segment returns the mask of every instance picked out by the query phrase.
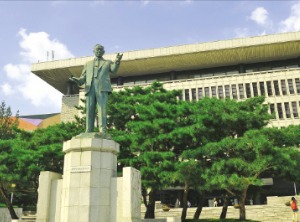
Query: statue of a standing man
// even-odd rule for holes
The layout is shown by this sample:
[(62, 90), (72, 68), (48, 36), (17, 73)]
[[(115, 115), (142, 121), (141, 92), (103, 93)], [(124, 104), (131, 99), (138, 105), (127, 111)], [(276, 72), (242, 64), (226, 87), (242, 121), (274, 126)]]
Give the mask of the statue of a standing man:
[(118, 53), (114, 62), (107, 60), (103, 58), (105, 51), (103, 45), (97, 44), (94, 48), (94, 52), (95, 56), (94, 60), (87, 62), (84, 67), (81, 76), (78, 78), (74, 77), (70, 77), (70, 80), (80, 85), (85, 84), (86, 106), (86, 132), (93, 132), (94, 130), (96, 103), (98, 110), (99, 130), (103, 137), (107, 136), (106, 135), (106, 125), (107, 117), (106, 110), (108, 95), (112, 90), (110, 77), (110, 73), (116, 73), (119, 67), (123, 54)]

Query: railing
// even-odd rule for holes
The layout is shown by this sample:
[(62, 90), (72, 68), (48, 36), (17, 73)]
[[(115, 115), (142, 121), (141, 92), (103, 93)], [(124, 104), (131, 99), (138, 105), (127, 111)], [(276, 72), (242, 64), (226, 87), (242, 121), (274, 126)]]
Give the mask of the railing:
[[(289, 68), (285, 69), (271, 70), (254, 72), (244, 73), (231, 74), (225, 75), (227, 74), (222, 75), (214, 76), (203, 77), (188, 79), (162, 81), (158, 81), (164, 84), (174, 84), (188, 82), (200, 80), (218, 79), (222, 79), (230, 77), (246, 76), (261, 75), (273, 73), (277, 73), (289, 71), (288, 72), (294, 71), (298, 71), (300, 74), (300, 68)], [(150, 83), (140, 83), (128, 85), (113, 86), (114, 89), (121, 89), (129, 87), (139, 86), (144, 87), (149, 86), (153, 83), (152, 82)]]

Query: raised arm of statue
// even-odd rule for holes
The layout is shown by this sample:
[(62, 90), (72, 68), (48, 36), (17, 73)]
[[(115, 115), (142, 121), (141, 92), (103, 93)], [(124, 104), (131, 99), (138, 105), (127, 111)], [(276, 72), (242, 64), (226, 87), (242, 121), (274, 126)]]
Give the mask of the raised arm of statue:
[(118, 66), (119, 65), (123, 55), (122, 53), (118, 53), (116, 56), (115, 62)]
[(110, 71), (113, 73), (116, 73), (118, 70), (123, 54), (121, 53), (119, 53), (116, 55), (116, 59), (115, 60), (111, 65)]

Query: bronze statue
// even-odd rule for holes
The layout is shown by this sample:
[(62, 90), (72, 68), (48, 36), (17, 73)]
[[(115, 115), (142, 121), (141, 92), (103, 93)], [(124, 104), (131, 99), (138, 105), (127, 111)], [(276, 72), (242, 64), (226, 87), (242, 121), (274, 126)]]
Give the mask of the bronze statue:
[(106, 136), (106, 125), (107, 117), (106, 110), (108, 95), (112, 90), (110, 77), (110, 73), (116, 73), (120, 65), (123, 54), (118, 53), (114, 62), (110, 60), (105, 60), (103, 57), (105, 51), (103, 46), (99, 44), (96, 44), (93, 51), (95, 55), (94, 60), (87, 62), (84, 67), (81, 76), (78, 78), (72, 76), (69, 79), (79, 85), (85, 84), (86, 106), (86, 132), (94, 132), (95, 121), (96, 103), (98, 110), (99, 130), (102, 137), (105, 138)]

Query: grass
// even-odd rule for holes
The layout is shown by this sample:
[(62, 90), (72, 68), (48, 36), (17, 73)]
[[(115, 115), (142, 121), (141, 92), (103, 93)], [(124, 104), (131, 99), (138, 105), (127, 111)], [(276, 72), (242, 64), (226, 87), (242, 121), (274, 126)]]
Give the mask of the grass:
[(238, 219), (200, 219), (196, 220), (192, 219), (186, 219), (185, 222), (259, 222), (261, 221), (251, 220), (247, 220), (241, 221)]
[[(0, 208), (7, 208), (6, 204), (2, 203), (0, 203)], [(18, 206), (14, 205), (13, 206), (14, 208), (18, 208)]]

